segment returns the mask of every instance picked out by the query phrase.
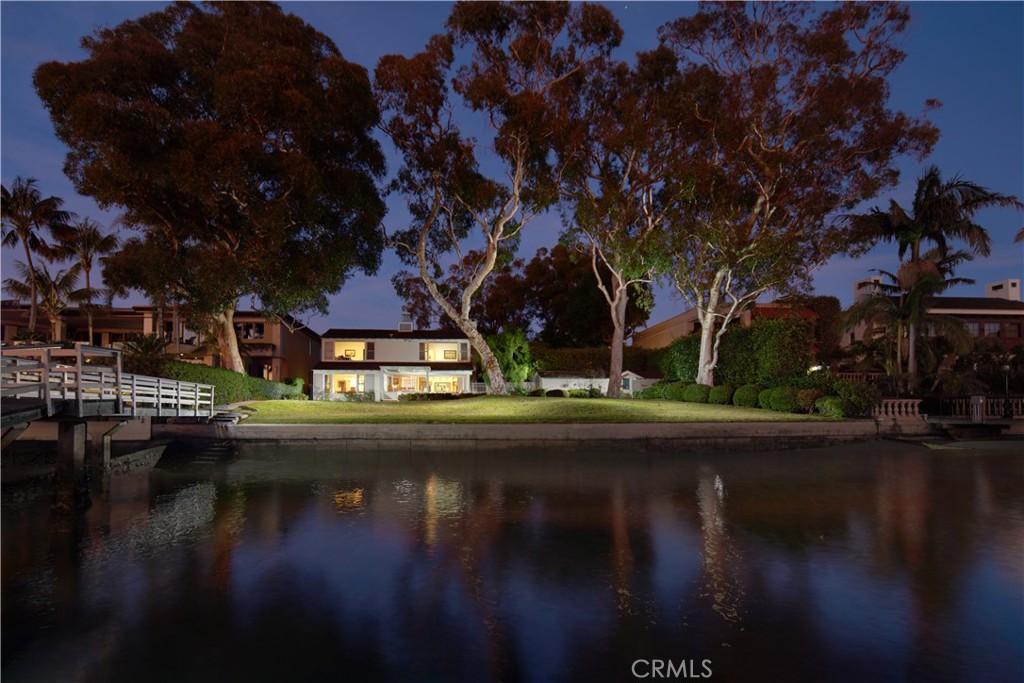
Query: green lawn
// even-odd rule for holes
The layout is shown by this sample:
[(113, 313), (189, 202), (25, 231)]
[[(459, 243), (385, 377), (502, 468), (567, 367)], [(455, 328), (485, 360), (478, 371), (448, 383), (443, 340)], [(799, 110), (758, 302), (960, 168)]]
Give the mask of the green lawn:
[(810, 421), (826, 419), (818, 416), (789, 414), (765, 410), (667, 401), (551, 398), (543, 397), (501, 397), (492, 396), (446, 401), (359, 403), (319, 401), (267, 401), (248, 404), (242, 409), (252, 414), (244, 423), (278, 424), (395, 423), (608, 423), (687, 422)]

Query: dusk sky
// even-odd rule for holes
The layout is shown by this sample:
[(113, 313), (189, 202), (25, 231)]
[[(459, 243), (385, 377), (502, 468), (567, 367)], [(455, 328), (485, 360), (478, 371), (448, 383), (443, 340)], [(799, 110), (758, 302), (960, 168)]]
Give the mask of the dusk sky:
[[(942, 108), (928, 115), (942, 133), (931, 157), (922, 163), (906, 158), (900, 165), (902, 176), (899, 186), (866, 206), (887, 206), (890, 197), (909, 208), (916, 179), (926, 165), (937, 164), (944, 178), (959, 174), (992, 190), (1021, 197), (1024, 193), (1024, 3), (912, 3), (912, 22), (903, 46), (908, 56), (892, 79), (891, 107), (917, 116), (929, 97), (942, 101)], [(71, 61), (85, 58), (79, 40), (99, 27), (110, 26), (164, 7), (163, 3), (114, 2), (76, 3), (4, 2), (0, 6), (0, 176), (7, 187), (16, 176), (37, 178), (42, 194), (62, 196), (68, 209), (110, 226), (117, 214), (101, 212), (89, 198), (78, 196), (61, 170), (66, 149), (57, 139), (47, 114), (32, 87), (32, 73), (39, 64), (49, 60)], [(347, 59), (361, 64), (371, 72), (381, 56), (391, 53), (413, 54), (421, 49), (432, 34), (441, 31), (451, 5), (444, 3), (294, 3), (283, 5), (332, 38)], [(309, 319), (310, 328), (320, 333), (331, 327), (394, 327), (402, 304), (390, 285), (390, 277), (399, 267), (397, 257), (388, 253), (377, 277), (354, 276), (332, 301), (330, 315)], [(1023, 276), (1024, 245), (1013, 244), (1013, 236), (1024, 223), (1024, 214), (996, 208), (978, 214), (977, 221), (991, 232), (994, 255), (963, 266), (957, 274), (977, 279), (977, 285), (951, 290), (949, 294), (981, 297), (985, 283)], [(619, 59), (656, 45), (658, 26), (695, 10), (694, 3), (608, 3), (626, 32)], [(815, 276), (816, 293), (836, 295), (847, 306), (852, 300), (852, 283), (877, 269), (896, 270), (896, 247), (883, 244), (858, 260), (835, 258)], [(539, 247), (554, 245), (562, 226), (554, 211), (527, 227), (519, 255), (529, 259)], [(651, 325), (688, 308), (671, 290), (659, 289)], [(389, 198), (389, 214), (384, 220), (390, 231), (407, 226), (402, 197)], [(19, 250), (3, 249), (3, 278), (13, 275), (12, 263), (23, 256)], [(382, 141), (392, 174), (399, 164), (389, 143)], [(122, 303), (144, 303), (141, 298)]]

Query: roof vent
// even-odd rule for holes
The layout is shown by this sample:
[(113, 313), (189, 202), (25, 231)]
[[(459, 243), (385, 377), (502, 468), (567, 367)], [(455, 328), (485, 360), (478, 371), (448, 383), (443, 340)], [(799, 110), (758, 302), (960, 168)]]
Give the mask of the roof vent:
[(413, 321), (412, 323), (411, 315), (407, 313), (403, 313), (400, 320), (398, 324), (398, 331), (403, 332), (410, 332), (414, 330)]

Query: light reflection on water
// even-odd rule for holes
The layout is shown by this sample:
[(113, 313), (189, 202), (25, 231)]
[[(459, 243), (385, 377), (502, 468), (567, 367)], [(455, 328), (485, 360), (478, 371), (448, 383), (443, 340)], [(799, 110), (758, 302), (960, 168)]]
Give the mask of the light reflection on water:
[(2, 530), (3, 681), (397, 680), (506, 681), (630, 680), (635, 659), (708, 660), (718, 680), (1021, 680), (1024, 676), (1024, 469), (1020, 456), (1003, 454), (945, 455), (901, 444), (871, 444), (832, 450), (720, 456), (526, 453), (393, 455), (334, 452), (320, 448), (247, 446), (236, 460), (211, 472), (182, 464), (98, 482), (92, 503), (71, 534), (51, 532), (49, 491), (37, 484), (4, 487)]

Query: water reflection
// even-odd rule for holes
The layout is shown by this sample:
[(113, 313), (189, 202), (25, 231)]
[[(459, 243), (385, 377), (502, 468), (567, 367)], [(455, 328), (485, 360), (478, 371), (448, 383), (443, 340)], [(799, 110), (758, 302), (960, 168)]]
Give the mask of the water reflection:
[(727, 680), (1020, 680), (1024, 674), (1024, 474), (1020, 457), (1003, 455), (943, 456), (910, 446), (876, 445), (836, 450), (712, 457), (529, 453), (439, 455), (356, 454), (312, 448), (280, 449), (252, 446), (215, 473), (186, 466), (95, 481), (91, 504), (68, 534), (50, 528), (51, 489), (37, 483), (4, 488), (2, 530), (3, 681), (404, 680), (499, 681), (632, 680), (631, 665), (638, 658), (711, 660), (715, 678)]

